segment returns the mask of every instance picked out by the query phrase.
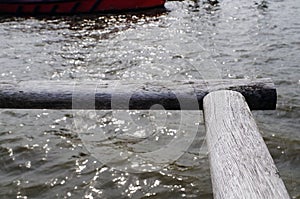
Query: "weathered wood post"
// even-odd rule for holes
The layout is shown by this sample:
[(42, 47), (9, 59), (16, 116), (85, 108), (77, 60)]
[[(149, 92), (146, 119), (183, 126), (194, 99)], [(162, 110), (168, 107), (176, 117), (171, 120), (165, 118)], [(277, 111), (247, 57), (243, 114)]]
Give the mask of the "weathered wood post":
[(210, 163), (212, 181), (214, 198), (219, 199), (235, 199), (239, 198), (260, 199), (283, 199), (290, 198), (283, 182), (280, 177), (277, 169), (265, 143), (259, 131), (248, 106), (244, 98), (240, 93), (233, 91), (224, 91), (211, 92), (204, 99), (204, 114)]

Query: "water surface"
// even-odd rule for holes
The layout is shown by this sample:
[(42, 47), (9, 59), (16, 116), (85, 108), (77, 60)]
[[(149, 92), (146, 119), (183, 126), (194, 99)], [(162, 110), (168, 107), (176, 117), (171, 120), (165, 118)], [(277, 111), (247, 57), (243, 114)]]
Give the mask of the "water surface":
[[(4, 17), (0, 18), (0, 80), (137, 80), (217, 79), (260, 78), (273, 78), (278, 92), (278, 106), (276, 111), (254, 111), (255, 118), (290, 194), (294, 198), (300, 198), (299, 184), (300, 174), (299, 159), (300, 147), (300, 102), (299, 88), (300, 84), (299, 68), (300, 58), (300, 2), (291, 0), (247, 1), (222, 0), (218, 5), (212, 5), (203, 1), (172, 1), (166, 3), (166, 10), (154, 10), (144, 13), (136, 13), (102, 16), (98, 15), (40, 18), (24, 18)], [(212, 198), (212, 193), (202, 114), (197, 112), (163, 111), (64, 111), (42, 110), (0, 110), (0, 198), (144, 198)], [(173, 157), (174, 151), (164, 150), (165, 146), (172, 146), (174, 139), (181, 150)], [(150, 154), (158, 151), (159, 156), (145, 156), (141, 159), (134, 155)], [(96, 135), (96, 143), (91, 140), (91, 135)]]

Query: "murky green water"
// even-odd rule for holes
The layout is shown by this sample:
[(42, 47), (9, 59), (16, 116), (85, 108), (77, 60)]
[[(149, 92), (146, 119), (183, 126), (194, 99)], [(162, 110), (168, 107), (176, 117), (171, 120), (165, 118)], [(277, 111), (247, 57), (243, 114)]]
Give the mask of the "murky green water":
[[(276, 111), (260, 111), (254, 112), (256, 120), (290, 194), (294, 198), (300, 198), (300, 132), (300, 77), (299, 73), (300, 53), (300, 2), (292, 0), (246, 1), (222, 0), (216, 7), (204, 2), (174, 1), (165, 3), (167, 10), (152, 11), (145, 14), (140, 13), (105, 16), (56, 17), (48, 18), (0, 18), (0, 80), (98, 80), (131, 79), (137, 81), (143, 79), (151, 80), (237, 78), (254, 78), (269, 77), (273, 79), (278, 91), (278, 107)], [(147, 198), (212, 198), (209, 170), (202, 115), (196, 112), (164, 111), (67, 111), (33, 110), (0, 110), (0, 198)], [(94, 143), (90, 138), (90, 134), (99, 135)], [(144, 158), (136, 158), (137, 153)], [(177, 140), (176, 146), (172, 141)], [(164, 150), (168, 146), (171, 150)]]

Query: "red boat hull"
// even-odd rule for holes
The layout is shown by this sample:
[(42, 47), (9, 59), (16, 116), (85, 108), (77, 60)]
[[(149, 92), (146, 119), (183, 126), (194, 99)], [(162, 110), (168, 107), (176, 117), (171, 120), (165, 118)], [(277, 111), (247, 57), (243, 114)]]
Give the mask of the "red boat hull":
[(132, 10), (150, 8), (156, 7), (163, 6), (166, 0), (0, 0), (0, 14), (22, 14), (26, 15), (59, 14), (74, 14), (85, 13), (106, 12), (113, 11)]

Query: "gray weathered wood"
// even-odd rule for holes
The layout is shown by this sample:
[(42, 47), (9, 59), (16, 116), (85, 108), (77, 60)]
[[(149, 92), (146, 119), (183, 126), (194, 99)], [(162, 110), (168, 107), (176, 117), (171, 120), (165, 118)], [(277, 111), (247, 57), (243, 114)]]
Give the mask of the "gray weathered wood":
[(207, 81), (203, 80), (175, 81), (114, 81), (79, 82), (59, 81), (22, 81), (18, 82), (4, 81), (0, 81), (0, 108), (33, 109), (150, 109), (153, 105), (158, 104), (162, 105), (167, 110), (197, 110), (202, 109), (202, 105), (204, 96), (213, 91), (226, 89), (238, 91), (244, 95), (251, 109), (262, 110), (276, 109), (276, 90), (273, 83), (270, 79), (260, 79), (252, 81), (244, 79), (240, 80), (224, 80), (213, 80)]
[(279, 175), (278, 171), (263, 139), (259, 131), (251, 113), (243, 97), (240, 93), (232, 91), (218, 91), (208, 94), (204, 99), (204, 115), (206, 128), (212, 181), (214, 198), (219, 199), (235, 199), (239, 198), (258, 199), (285, 199), (290, 197), (282, 180)]

